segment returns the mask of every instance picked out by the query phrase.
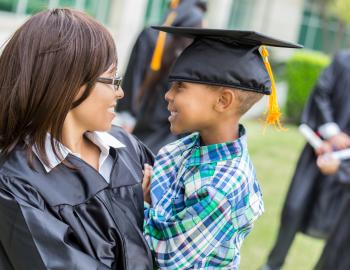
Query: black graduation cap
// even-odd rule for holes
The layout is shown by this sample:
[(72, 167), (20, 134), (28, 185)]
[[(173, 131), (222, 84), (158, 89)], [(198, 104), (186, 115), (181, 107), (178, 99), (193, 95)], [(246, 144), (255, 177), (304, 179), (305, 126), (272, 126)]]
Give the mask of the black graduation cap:
[(275, 85), (271, 68), (268, 59), (268, 53), (264, 45), (288, 48), (303, 48), (300, 45), (272, 38), (253, 31), (246, 31), (181, 27), (154, 26), (153, 28), (165, 32), (188, 37), (194, 38), (192, 44), (187, 47), (177, 59), (169, 75), (169, 81), (180, 81), (202, 83), (212, 85), (223, 86), (266, 94), (270, 94), (269, 111), (267, 118), (268, 123), (279, 124), (280, 113), (277, 102)]

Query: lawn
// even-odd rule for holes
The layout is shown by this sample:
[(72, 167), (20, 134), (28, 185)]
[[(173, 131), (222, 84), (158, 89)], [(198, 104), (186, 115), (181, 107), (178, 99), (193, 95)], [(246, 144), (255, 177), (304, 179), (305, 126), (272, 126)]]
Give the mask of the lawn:
[[(243, 244), (240, 270), (257, 270), (265, 262), (269, 252), (274, 242), (279, 224), (279, 216), (290, 181), (300, 152), (305, 142), (295, 126), (287, 126), (287, 131), (278, 131), (273, 128), (268, 128), (263, 133), (263, 126), (260, 122), (246, 121), (245, 125), (248, 131), (248, 147), (257, 172), (258, 177), (263, 191), (265, 207), (265, 212), (261, 218), (257, 221), (253, 230)], [(317, 240), (306, 236), (299, 233), (296, 238), (291, 248), (285, 265), (283, 270), (306, 270), (313, 269), (323, 247), (323, 241)]]

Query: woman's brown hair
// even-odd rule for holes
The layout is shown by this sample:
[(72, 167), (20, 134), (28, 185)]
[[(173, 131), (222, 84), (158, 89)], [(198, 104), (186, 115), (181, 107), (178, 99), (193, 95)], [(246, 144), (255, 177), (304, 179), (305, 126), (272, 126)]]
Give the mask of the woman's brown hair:
[[(0, 57), (0, 156), (3, 161), (17, 147), (25, 147), (27, 151), (29, 164), (32, 166), (33, 153), (31, 148), (35, 148), (40, 158), (46, 165), (50, 166), (45, 150), (45, 141), (48, 131), (51, 135), (51, 144), (57, 157), (61, 158), (57, 140), (61, 141), (63, 124), (69, 110), (77, 106), (88, 97), (98, 76), (104, 72), (112, 65), (117, 63), (116, 49), (113, 39), (107, 30), (99, 23), (84, 13), (69, 9), (53, 9), (38, 13), (32, 17), (16, 31), (5, 47)], [(86, 86), (83, 94), (78, 100), (74, 100), (82, 86)]]

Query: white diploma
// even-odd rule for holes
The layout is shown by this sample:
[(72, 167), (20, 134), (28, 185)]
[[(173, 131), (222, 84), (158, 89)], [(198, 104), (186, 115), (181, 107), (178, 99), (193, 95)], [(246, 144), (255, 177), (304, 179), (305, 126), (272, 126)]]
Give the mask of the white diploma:
[(325, 154), (328, 155), (332, 158), (336, 159), (341, 160), (349, 159), (350, 157), (350, 150), (349, 148), (347, 149), (342, 150), (331, 152), (333, 153)]
[(311, 146), (315, 149), (319, 148), (322, 144), (322, 140), (320, 138), (309, 126), (305, 124), (301, 124), (299, 127), (299, 130), (300, 132), (305, 138)]
[[(301, 124), (299, 127), (300, 132), (305, 138), (311, 146), (315, 149), (321, 146), (322, 142), (320, 138), (310, 127), (305, 124)], [(342, 160), (349, 159), (350, 157), (350, 148), (342, 150), (340, 150), (325, 154), (327, 157), (335, 159)]]

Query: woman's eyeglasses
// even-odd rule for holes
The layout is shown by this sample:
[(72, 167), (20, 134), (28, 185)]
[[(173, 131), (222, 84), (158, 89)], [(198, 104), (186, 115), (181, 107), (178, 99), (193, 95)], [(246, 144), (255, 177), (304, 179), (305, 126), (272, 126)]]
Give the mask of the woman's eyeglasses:
[(98, 77), (96, 80), (96, 82), (98, 82), (106, 84), (113, 85), (115, 91), (118, 91), (122, 81), (122, 77), (121, 76), (117, 76), (113, 78)]

